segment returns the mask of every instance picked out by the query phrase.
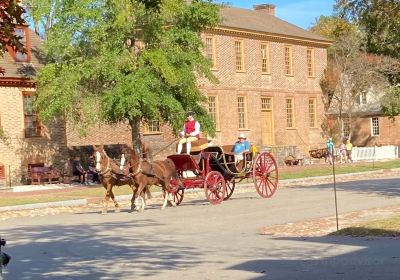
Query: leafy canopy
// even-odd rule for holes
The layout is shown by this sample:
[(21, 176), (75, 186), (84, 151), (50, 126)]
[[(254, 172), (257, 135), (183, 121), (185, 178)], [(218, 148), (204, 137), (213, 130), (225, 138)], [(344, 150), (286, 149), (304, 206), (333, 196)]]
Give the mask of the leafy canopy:
[(352, 22), (357, 25), (360, 30), (364, 33), (364, 40), (363, 44), (367, 52), (383, 56), (388, 56), (394, 59), (390, 63), (390, 69), (384, 69), (383, 73), (388, 77), (393, 87), (388, 91), (382, 104), (383, 112), (391, 116), (399, 115), (400, 111), (400, 96), (399, 92), (400, 76), (400, 71), (398, 67), (400, 60), (400, 0), (336, 0), (335, 8), (337, 15)]
[(211, 62), (203, 56), (203, 46), (200, 36), (201, 31), (219, 23), (219, 8), (209, 0), (186, 1), (182, 0), (165, 0), (152, 7), (151, 1), (127, 0), (60, 0), (58, 10), (54, 16), (54, 22), (48, 33), (46, 44), (48, 63), (38, 74), (38, 98), (37, 103), (42, 119), (48, 120), (61, 115), (81, 127), (100, 120), (112, 123), (127, 121), (133, 126), (144, 120), (159, 120), (170, 123), (175, 131), (182, 127), (185, 110), (195, 111), (203, 129), (213, 134), (214, 126), (204, 107), (205, 97), (198, 88), (198, 80), (203, 78), (213, 81), (217, 81), (210, 70)]
[[(0, 3), (0, 57), (7, 51), (7, 47), (13, 48), (14, 50), (25, 51), (23, 45), (20, 41), (20, 37), (15, 35), (14, 30), (17, 25), (22, 25), (26, 23), (23, 17), (24, 9), (18, 4), (16, 0), (2, 0)], [(0, 67), (0, 74), (4, 74), (4, 69)]]

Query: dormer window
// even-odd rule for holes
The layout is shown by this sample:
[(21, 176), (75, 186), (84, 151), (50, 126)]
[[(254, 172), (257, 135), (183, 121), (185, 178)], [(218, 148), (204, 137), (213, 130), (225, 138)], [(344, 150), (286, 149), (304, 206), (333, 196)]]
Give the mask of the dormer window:
[(360, 98), (359, 103), (362, 104), (367, 104), (367, 94), (366, 92), (362, 92), (359, 97)]
[(26, 53), (21, 52), (19, 51), (15, 51), (10, 48), (9, 51), (10, 54), (16, 62), (30, 62), (30, 48), (29, 37), (28, 28), (25, 26), (20, 26), (15, 28), (15, 34), (20, 38), (19, 40), (23, 45), (26, 50)]

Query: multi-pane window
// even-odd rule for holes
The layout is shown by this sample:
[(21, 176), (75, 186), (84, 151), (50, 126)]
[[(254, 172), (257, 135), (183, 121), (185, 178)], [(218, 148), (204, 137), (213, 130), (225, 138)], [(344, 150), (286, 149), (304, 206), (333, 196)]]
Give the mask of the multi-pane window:
[(317, 127), (316, 126), (316, 98), (309, 98), (309, 126), (313, 128)]
[(35, 95), (31, 93), (24, 92), (23, 95), (23, 101), (24, 117), (25, 133), (25, 137), (28, 138), (34, 137), (38, 137), (42, 136), (42, 129), (41, 124), (38, 118), (38, 115), (34, 107)]
[(349, 118), (343, 118), (342, 123), (343, 136), (346, 138), (348, 138), (350, 134), (350, 122)]
[(262, 111), (268, 111), (272, 110), (271, 98), (261, 98), (261, 106)]
[(205, 42), (205, 46), (206, 56), (212, 63), (212, 68), (216, 68), (216, 64), (215, 45), (215, 41), (213, 37), (206, 37)]
[[(23, 45), (25, 48), (27, 48), (27, 42), (26, 29), (24, 28), (16, 28), (15, 31), (15, 35), (21, 38), (19, 40)], [(27, 62), (28, 60), (28, 50), (26, 49), (26, 53), (21, 53), (23, 52), (18, 51), (15, 53), (15, 57), (16, 61), (23, 62)]]
[(261, 63), (262, 73), (266, 73), (266, 74), (270, 73), (269, 49), (269, 45), (264, 43), (265, 44), (261, 44)]
[(371, 130), (372, 136), (379, 136), (380, 134), (379, 122), (379, 118), (377, 117), (373, 117), (371, 120), (371, 127), (372, 125)]
[(238, 40), (234, 42), (235, 48), (235, 67), (236, 71), (244, 71), (244, 58), (243, 45), (243, 41), (239, 40)]
[(360, 104), (367, 104), (367, 94), (366, 92), (362, 92), (360, 95)]
[(294, 121), (294, 102), (293, 98), (287, 98), (286, 101), (286, 127), (288, 128), (292, 128), (295, 126)]
[(156, 120), (149, 120), (151, 121), (147, 121), (145, 126), (144, 127), (144, 131), (146, 134), (150, 134), (159, 133), (161, 132), (160, 127), (160, 121)]
[(247, 111), (246, 97), (244, 96), (239, 96), (237, 100), (238, 100), (238, 111), (239, 129), (246, 129), (247, 127), (247, 114), (246, 109)]
[(284, 56), (285, 70), (285, 74), (290, 76), (293, 75), (293, 68), (292, 55), (293, 55), (292, 51), (292, 47), (290, 46), (285, 46), (284, 49)]
[(314, 49), (309, 49), (311, 48), (307, 49), (307, 73), (308, 77), (314, 77), (315, 75), (315, 64), (314, 53)]
[(219, 115), (218, 104), (218, 100), (217, 96), (209, 96), (208, 99), (208, 112), (214, 123), (216, 130), (219, 130)]

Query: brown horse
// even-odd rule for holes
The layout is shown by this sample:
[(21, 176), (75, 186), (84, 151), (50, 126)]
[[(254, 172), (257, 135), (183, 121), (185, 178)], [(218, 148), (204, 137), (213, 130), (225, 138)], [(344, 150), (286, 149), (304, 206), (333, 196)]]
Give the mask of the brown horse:
[[(119, 205), (115, 198), (113, 191), (113, 186), (129, 185), (132, 189), (134, 197), (138, 190), (138, 186), (132, 178), (133, 177), (128, 176), (128, 167), (124, 169), (120, 167), (123, 166), (123, 162), (119, 165), (107, 155), (102, 145), (98, 147), (93, 146), (94, 150), (93, 158), (95, 159), (96, 169), (100, 176), (99, 177), (103, 186), (106, 190), (106, 194), (104, 200), (102, 213), (106, 215), (108, 208), (108, 203), (111, 198), (114, 203), (115, 207), (115, 213), (120, 211)], [(146, 188), (145, 191), (149, 199), (151, 198), (151, 194), (149, 188)], [(143, 205), (147, 203), (146, 202), (144, 195), (140, 197)], [(147, 153), (150, 152), (146, 149)]]
[(143, 211), (146, 205), (142, 203), (140, 208), (137, 204), (139, 196), (143, 190), (147, 187), (152, 185), (156, 185), (161, 186), (164, 192), (164, 202), (161, 208), (161, 210), (165, 209), (168, 200), (172, 206), (176, 206), (170, 194), (172, 189), (170, 184), (171, 178), (178, 179), (174, 162), (172, 160), (168, 159), (162, 161), (160, 160), (153, 161), (143, 160), (136, 154), (134, 150), (131, 150), (130, 169), (130, 175), (138, 186), (137, 192), (133, 194), (131, 208), (132, 210)]

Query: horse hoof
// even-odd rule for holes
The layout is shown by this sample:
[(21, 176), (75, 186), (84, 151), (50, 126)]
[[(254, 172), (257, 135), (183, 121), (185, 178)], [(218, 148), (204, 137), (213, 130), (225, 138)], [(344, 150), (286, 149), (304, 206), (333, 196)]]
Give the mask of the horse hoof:
[(120, 212), (120, 208), (118, 207), (119, 208), (115, 208), (115, 212), (118, 213)]
[(103, 209), (101, 212), (102, 216), (103, 215), (107, 214), (107, 210)]

